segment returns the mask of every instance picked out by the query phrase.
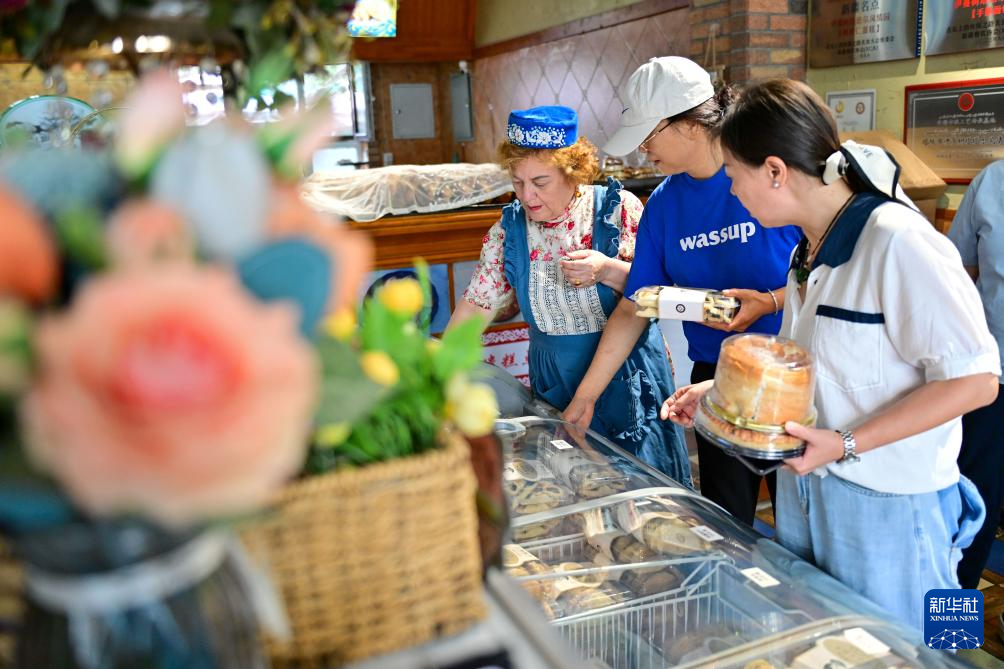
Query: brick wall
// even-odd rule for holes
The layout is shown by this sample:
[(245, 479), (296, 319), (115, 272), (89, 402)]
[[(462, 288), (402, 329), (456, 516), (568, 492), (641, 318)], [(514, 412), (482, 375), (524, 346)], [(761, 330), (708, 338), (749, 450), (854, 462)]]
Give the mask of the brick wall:
[(691, 29), (690, 56), (710, 68), (709, 42), (714, 34), (714, 51), (717, 63), (723, 67), (726, 80), (740, 84), (753, 80), (770, 77), (786, 77), (805, 80), (806, 63), (807, 0), (692, 0), (690, 9)]

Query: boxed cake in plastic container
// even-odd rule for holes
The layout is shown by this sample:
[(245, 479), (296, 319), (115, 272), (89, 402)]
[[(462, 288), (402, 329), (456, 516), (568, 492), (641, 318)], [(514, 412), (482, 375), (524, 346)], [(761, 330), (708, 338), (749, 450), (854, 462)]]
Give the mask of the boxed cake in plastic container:
[(775, 460), (799, 456), (804, 450), (803, 441), (785, 432), (784, 423), (792, 421), (810, 426), (814, 425), (816, 414), (813, 406), (815, 382), (813, 361), (808, 351), (789, 339), (761, 334), (747, 333), (729, 337), (722, 344), (713, 387), (702, 399), (695, 417), (695, 428), (714, 443), (734, 453), (760, 459)]
[(638, 289), (630, 298), (638, 305), (637, 316), (647, 318), (659, 318), (711, 323), (731, 323), (740, 309), (740, 300), (735, 297), (726, 296), (721, 292), (712, 290), (684, 288), (673, 286), (649, 286)]

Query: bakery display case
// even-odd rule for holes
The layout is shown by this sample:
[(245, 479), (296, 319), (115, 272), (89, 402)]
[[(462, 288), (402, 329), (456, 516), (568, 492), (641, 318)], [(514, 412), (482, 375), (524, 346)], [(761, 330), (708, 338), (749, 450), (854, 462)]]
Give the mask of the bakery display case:
[(497, 431), (505, 448), (505, 485), (511, 509), (511, 541), (502, 552), (505, 570), (536, 600), (553, 626), (591, 668), (650, 669), (665, 667), (710, 667), (739, 669), (865, 667), (955, 667), (968, 666), (945, 652), (930, 650), (905, 629), (884, 620), (880, 610), (827, 575), (746, 526), (688, 488), (661, 475), (606, 440), (561, 421), (549, 406), (523, 396), (503, 396), (501, 404), (517, 415), (521, 399), (523, 415), (500, 420)]

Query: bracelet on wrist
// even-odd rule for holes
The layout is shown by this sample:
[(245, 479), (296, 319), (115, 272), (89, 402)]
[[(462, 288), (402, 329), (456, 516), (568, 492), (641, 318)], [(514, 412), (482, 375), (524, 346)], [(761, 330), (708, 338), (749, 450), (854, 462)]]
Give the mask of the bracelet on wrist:
[(768, 289), (767, 291), (771, 298), (773, 302), (774, 306), (774, 312), (775, 316), (779, 311), (779, 304), (777, 299), (772, 289)]

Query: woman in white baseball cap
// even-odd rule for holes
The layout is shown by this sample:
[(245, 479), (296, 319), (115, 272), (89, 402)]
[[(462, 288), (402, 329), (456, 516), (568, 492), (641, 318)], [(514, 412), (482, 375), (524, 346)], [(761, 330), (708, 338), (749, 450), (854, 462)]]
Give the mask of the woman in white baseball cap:
[[(776, 334), (780, 328), (788, 257), (800, 238), (797, 228), (764, 229), (730, 192), (731, 183), (725, 173), (714, 132), (733, 96), (727, 86), (716, 92), (706, 71), (690, 59), (669, 56), (653, 59), (636, 70), (620, 93), (625, 106), (618, 129), (603, 150), (617, 156), (640, 150), (667, 178), (648, 199), (639, 227), (635, 257), (623, 295), (630, 296), (639, 288), (651, 285), (676, 285), (723, 290), (741, 300), (741, 310), (729, 327), (684, 322), (689, 354), (694, 363), (692, 383), (713, 378), (722, 340), (735, 330)], [(625, 297), (611, 316), (593, 361), (563, 416), (580, 425), (589, 425), (596, 401), (649, 323), (635, 316), (636, 305)], [(701, 493), (749, 524), (753, 522), (761, 478), (712, 444), (698, 436)], [(773, 474), (767, 482), (773, 494)]]

